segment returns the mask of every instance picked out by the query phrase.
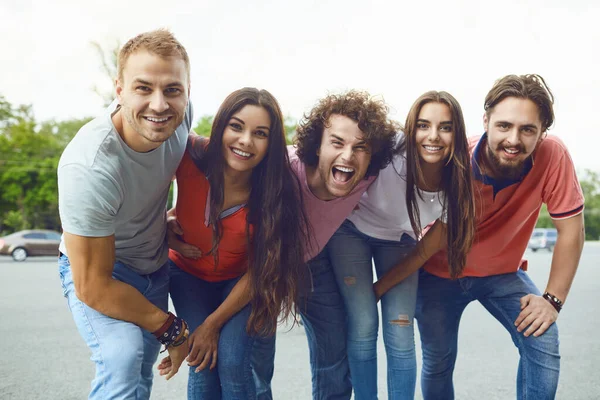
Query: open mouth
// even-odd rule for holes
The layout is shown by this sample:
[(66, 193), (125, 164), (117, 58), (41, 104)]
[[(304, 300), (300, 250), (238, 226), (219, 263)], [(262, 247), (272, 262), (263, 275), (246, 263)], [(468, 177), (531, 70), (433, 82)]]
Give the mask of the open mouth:
[(336, 166), (332, 167), (332, 174), (335, 181), (339, 183), (346, 183), (350, 181), (353, 176), (354, 176), (355, 172), (354, 168), (343, 166)]
[(245, 152), (236, 148), (230, 147), (230, 148), (234, 155), (235, 155), (239, 158), (246, 160), (252, 157), (254, 155), (251, 153)]
[(506, 155), (512, 158), (516, 156), (521, 152), (520, 149), (512, 147), (503, 147), (502, 149), (505, 155)]
[(437, 146), (427, 145), (423, 145), (423, 148), (428, 151), (428, 152), (433, 153), (439, 152), (443, 150), (443, 146)]

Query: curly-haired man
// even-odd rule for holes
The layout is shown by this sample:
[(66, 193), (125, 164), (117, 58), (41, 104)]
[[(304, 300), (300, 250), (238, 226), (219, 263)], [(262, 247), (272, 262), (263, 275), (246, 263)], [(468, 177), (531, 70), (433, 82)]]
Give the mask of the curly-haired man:
[[(312, 229), (311, 240), (306, 257), (311, 275), (311, 287), (305, 299), (299, 306), (309, 345), (314, 399), (349, 399), (352, 394), (346, 348), (346, 318), (343, 301), (340, 295), (327, 253), (326, 244), (337, 229), (356, 206), (360, 198), (380, 170), (390, 162), (397, 132), (400, 127), (388, 118), (388, 109), (384, 102), (371, 97), (367, 92), (350, 91), (339, 95), (330, 95), (320, 100), (300, 123), (295, 140), (296, 147), (290, 147), (290, 162), (302, 185), (303, 200)], [(257, 393), (261, 399), (271, 398), (270, 383), (273, 372), (275, 348), (275, 337), (257, 341), (253, 356), (254, 375), (257, 386)]]

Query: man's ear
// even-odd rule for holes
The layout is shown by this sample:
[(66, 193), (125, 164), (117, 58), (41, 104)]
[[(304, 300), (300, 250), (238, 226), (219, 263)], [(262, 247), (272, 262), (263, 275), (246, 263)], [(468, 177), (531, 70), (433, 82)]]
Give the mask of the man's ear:
[(121, 95), (123, 88), (121, 83), (119, 79), (117, 79), (119, 78), (115, 79), (115, 84), (116, 96), (118, 100), (119, 104), (121, 104)]
[(321, 147), (317, 148), (316, 153), (316, 154), (319, 158), (320, 154), (320, 148)]
[(488, 119), (487, 112), (484, 112), (483, 119), (483, 124), (484, 132), (487, 132), (488, 128)]

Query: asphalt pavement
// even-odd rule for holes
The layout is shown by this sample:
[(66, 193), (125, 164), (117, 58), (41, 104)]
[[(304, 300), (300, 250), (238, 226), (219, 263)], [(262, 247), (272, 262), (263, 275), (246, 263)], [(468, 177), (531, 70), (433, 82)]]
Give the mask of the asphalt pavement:
[[(22, 263), (13, 262), (11, 258), (1, 256), (0, 261), (0, 336), (2, 343), (0, 369), (0, 399), (32, 400), (37, 399), (86, 399), (94, 370), (88, 349), (78, 334), (64, 298), (58, 276), (56, 259), (51, 257), (31, 258)], [(559, 319), (562, 360), (558, 399), (581, 400), (600, 399), (600, 339), (600, 319), (597, 314), (600, 302), (600, 243), (586, 243), (579, 269), (569, 297)], [(459, 354), (454, 380), (457, 399), (494, 400), (515, 398), (515, 379), (518, 361), (518, 353), (505, 329), (476, 302), (468, 306), (462, 319), (459, 337)], [(275, 399), (311, 399), (311, 389), (306, 338), (302, 327), (281, 327), (278, 332), (276, 361), (273, 391)], [(156, 375), (152, 399), (186, 399), (187, 371), (183, 370), (168, 382)], [(551, 254), (544, 251), (527, 254), (530, 276), (542, 290), (548, 278)], [(379, 344), (379, 398), (386, 399), (385, 351), (380, 337)], [(420, 344), (417, 331), (417, 357), (420, 371)], [(416, 399), (422, 399), (418, 388)]]

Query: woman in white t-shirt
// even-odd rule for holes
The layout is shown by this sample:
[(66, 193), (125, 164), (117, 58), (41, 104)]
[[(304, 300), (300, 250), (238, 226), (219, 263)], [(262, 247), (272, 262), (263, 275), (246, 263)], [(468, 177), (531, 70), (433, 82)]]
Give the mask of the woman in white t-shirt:
[[(333, 236), (328, 245), (331, 260), (348, 315), (348, 329), (347, 348), (353, 386), (356, 400), (377, 399), (377, 338), (379, 325), (377, 303), (381, 298), (383, 334), (387, 357), (388, 399), (414, 399), (416, 376), (416, 364), (413, 323), (418, 283), (418, 269), (431, 254), (429, 250), (445, 240), (448, 244), (449, 263), (453, 277), (458, 276), (462, 270), (473, 239), (475, 214), (473, 200), (469, 151), (463, 116), (459, 103), (449, 93), (432, 91), (424, 94), (416, 100), (408, 114), (403, 135), (399, 137), (397, 152), (391, 164), (386, 167), (363, 195), (358, 206)], [(372, 261), (379, 280), (373, 285)], [(434, 224), (421, 240), (423, 227)]]

